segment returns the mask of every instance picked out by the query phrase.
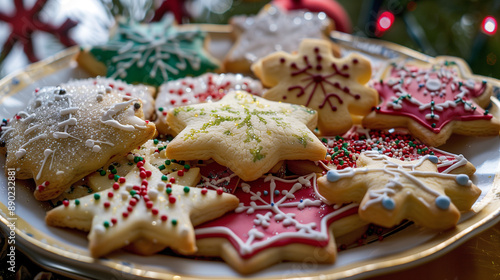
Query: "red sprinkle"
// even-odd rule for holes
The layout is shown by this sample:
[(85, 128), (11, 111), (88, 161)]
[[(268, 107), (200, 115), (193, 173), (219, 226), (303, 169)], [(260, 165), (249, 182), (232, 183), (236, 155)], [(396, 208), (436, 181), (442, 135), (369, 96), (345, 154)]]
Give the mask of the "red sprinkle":
[(62, 201), (63, 205), (66, 207), (70, 206), (69, 205), (69, 201), (65, 199), (65, 200)]
[(201, 194), (205, 195), (206, 194), (207, 194), (208, 191), (207, 188), (204, 187), (203, 189), (202, 187)]
[(108, 192), (108, 198), (113, 198), (114, 195), (113, 192)]
[(175, 183), (176, 181), (177, 180), (173, 177), (172, 177), (168, 180), (172, 183)]
[(132, 212), (133, 211), (133, 207), (131, 206), (127, 206), (127, 210), (128, 212)]
[(119, 185), (118, 183), (114, 183), (113, 185), (113, 189), (116, 190), (118, 190), (120, 186)]
[(117, 223), (119, 221), (115, 218), (111, 218), (111, 222), (113, 225)]
[(146, 206), (149, 210), (150, 209), (153, 207), (153, 202), (152, 201), (148, 201), (147, 203), (146, 201)]
[[(129, 213), (127, 212), (123, 212), (122, 215), (125, 219), (126, 218), (129, 216)], [(131, 212), (131, 211), (132, 210), (128, 211)]]
[(168, 216), (164, 214), (162, 215), (161, 216), (161, 220), (164, 222), (168, 220)]
[(159, 211), (158, 209), (154, 208), (152, 208), (151, 211), (153, 215), (158, 215)]
[(148, 170), (146, 172), (146, 177), (149, 177), (147, 178), (151, 177), (152, 173), (152, 171)]
[(217, 190), (217, 194), (220, 195), (224, 194), (223, 193), (223, 189), (219, 187)]
[(174, 203), (176, 202), (176, 198), (173, 196), (169, 196), (169, 202), (173, 204)]
[(118, 180), (118, 182), (123, 184), (124, 183), (126, 182), (126, 178), (122, 177), (121, 176)]
[(180, 177), (184, 176), (184, 170), (180, 170), (177, 172), (178, 176), (182, 176)]
[(103, 206), (106, 208), (109, 208), (110, 207), (110, 203), (111, 202), (108, 201), (104, 202)]

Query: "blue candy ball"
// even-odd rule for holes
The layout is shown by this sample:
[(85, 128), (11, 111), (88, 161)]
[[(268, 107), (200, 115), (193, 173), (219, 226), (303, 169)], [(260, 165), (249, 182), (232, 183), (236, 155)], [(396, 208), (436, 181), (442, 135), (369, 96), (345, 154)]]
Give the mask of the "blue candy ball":
[(456, 182), (460, 185), (464, 186), (468, 185), (469, 181), (469, 179), (468, 175), (464, 174), (461, 174), (456, 176)]
[(327, 180), (330, 182), (335, 182), (339, 180), (340, 178), (340, 176), (336, 170), (329, 170), (326, 175), (327, 176)]
[(433, 163), (437, 164), (439, 160), (437, 156), (431, 155), (429, 157), (428, 155), (428, 160), (429, 160)]
[(384, 197), (382, 200), (382, 205), (385, 209), (389, 210), (393, 210), (394, 209), (396, 205), (394, 200), (392, 198), (388, 197)]
[(437, 207), (443, 210), (447, 210), (449, 207), (451, 203), (450, 198), (444, 195), (441, 195), (436, 198), (435, 203)]

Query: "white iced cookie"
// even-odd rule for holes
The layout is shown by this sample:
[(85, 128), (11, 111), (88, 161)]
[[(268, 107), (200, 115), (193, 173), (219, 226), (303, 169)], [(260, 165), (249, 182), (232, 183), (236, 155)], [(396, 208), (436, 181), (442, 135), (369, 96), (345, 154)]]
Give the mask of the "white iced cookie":
[(45, 87), (35, 92), (33, 97), (24, 111), (18, 112), (2, 130), (1, 138), (6, 144), (7, 155), (5, 167), (17, 169), (17, 179), (27, 179), (34, 178), (36, 184), (35, 197), (39, 200), (48, 200), (58, 196), (73, 183), (101, 167), (115, 158), (126, 155), (129, 151), (145, 142), (155, 134), (155, 124), (143, 120), (142, 105), (138, 99), (125, 96), (119, 91), (103, 85), (77, 85), (62, 87)]

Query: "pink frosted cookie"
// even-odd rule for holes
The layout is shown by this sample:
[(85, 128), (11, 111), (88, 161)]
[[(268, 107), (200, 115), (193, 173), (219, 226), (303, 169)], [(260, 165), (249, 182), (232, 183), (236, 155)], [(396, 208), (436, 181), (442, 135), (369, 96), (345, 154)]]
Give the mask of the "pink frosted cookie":
[[(252, 182), (241, 182), (234, 192), (240, 201), (239, 207), (216, 220), (206, 223), (195, 228), (196, 242), (198, 249), (197, 255), (206, 256), (220, 256), (232, 267), (240, 273), (252, 273), (282, 261), (313, 261), (319, 263), (331, 263), (335, 261), (337, 249), (334, 238), (345, 234), (367, 224), (357, 217), (357, 205), (353, 204), (340, 207), (330, 206), (321, 201), (316, 192), (316, 174), (312, 173), (308, 175), (289, 179), (283, 179), (269, 175)], [(229, 183), (232, 178), (226, 178)]]
[(166, 124), (167, 111), (176, 107), (208, 102), (214, 102), (219, 100), (226, 95), (229, 91), (236, 90), (243, 90), (255, 95), (261, 96), (264, 91), (262, 84), (258, 81), (240, 74), (230, 74), (232, 73), (222, 74), (209, 73), (196, 77), (187, 77), (165, 83), (160, 86), (156, 100), (156, 114), (157, 118), (156, 122), (157, 128), (159, 132), (165, 134), (169, 132), (167, 122)]
[(445, 60), (431, 65), (402, 64), (392, 66), (384, 77), (379, 82), (375, 82), (373, 86), (377, 90), (382, 101), (375, 110), (363, 119), (363, 125), (368, 128), (375, 128), (380, 129), (398, 127), (407, 127), (412, 134), (426, 144), (432, 146), (439, 146), (445, 143), (452, 133), (463, 135), (489, 136), (498, 135), (500, 128), (500, 122), (482, 107), (488, 106), (493, 87), (479, 77), (466, 77), (456, 69), (454, 61)]
[(62, 87), (67, 86), (74, 86), (97, 85), (110, 87), (120, 92), (124, 95), (132, 98), (136, 98), (140, 99), (143, 107), (142, 107), (145, 119), (150, 120), (154, 117), (154, 96), (156, 92), (155, 88), (150, 86), (142, 85), (132, 85), (127, 83), (120, 80), (116, 80), (111, 78), (99, 77), (92, 78), (77, 80), (71, 80), (61, 85)]

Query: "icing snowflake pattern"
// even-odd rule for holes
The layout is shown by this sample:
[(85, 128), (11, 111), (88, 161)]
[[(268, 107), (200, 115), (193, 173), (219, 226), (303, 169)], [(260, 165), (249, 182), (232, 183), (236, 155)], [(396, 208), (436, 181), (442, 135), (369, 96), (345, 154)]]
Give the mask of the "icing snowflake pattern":
[(209, 70), (215, 70), (218, 66), (208, 58), (202, 51), (205, 35), (200, 31), (179, 31), (172, 27), (173, 20), (172, 16), (167, 16), (162, 22), (153, 23), (148, 26), (135, 25), (131, 26), (120, 24), (116, 35), (104, 46), (93, 47), (91, 53), (108, 66), (108, 77), (121, 79), (129, 83), (140, 82), (158, 86), (166, 81), (183, 77), (189, 74), (194, 75), (201, 74)]
[(298, 242), (318, 246), (325, 246), (329, 239), (328, 226), (334, 221), (357, 211), (357, 205), (353, 204), (339, 208), (327, 205), (319, 199), (315, 192), (316, 173), (311, 174), (293, 179), (283, 179), (269, 175), (251, 183), (241, 183), (234, 193), (240, 200), (239, 206), (231, 213), (227, 214), (219, 219), (197, 227), (195, 231), (197, 239), (216, 236), (228, 238), (232, 244), (243, 258), (248, 258), (261, 251), (275, 246)]
[[(468, 210), (481, 192), (472, 182), (467, 174), (448, 174), (449, 167), (440, 174), (437, 170), (440, 159), (433, 155), (426, 155), (416, 160), (409, 162), (392, 159), (376, 151), (369, 151), (362, 154), (360, 160), (362, 164), (356, 168), (348, 168), (341, 170), (329, 170), (326, 175), (318, 180), (319, 190), (322, 195), (336, 203), (344, 200), (360, 202), (359, 213), (362, 218), (380, 225), (388, 227), (395, 225), (406, 218), (413, 220), (419, 224), (434, 228), (447, 228), (456, 224), (460, 215), (459, 210)], [(377, 182), (372, 182), (374, 176), (378, 176)], [(344, 194), (338, 193), (343, 190)]]
[(488, 120), (493, 117), (488, 111), (481, 108), (471, 100), (486, 92), (486, 82), (477, 82), (473, 80), (462, 80), (454, 69), (445, 65), (440, 65), (429, 68), (420, 68), (402, 65), (394, 65), (389, 78), (373, 84), (383, 100), (382, 104), (376, 108), (377, 113), (388, 114), (400, 114), (410, 117), (434, 133), (439, 133), (446, 124), (455, 119), (464, 120), (477, 120), (481, 119)]

